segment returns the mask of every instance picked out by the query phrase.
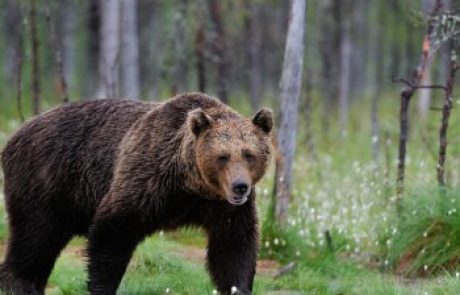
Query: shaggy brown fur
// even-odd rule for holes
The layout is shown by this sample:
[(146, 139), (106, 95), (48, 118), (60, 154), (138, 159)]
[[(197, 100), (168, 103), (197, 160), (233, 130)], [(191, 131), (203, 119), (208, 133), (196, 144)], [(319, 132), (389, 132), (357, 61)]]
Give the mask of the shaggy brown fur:
[(173, 229), (183, 226), (201, 226), (208, 233), (208, 269), (219, 291), (226, 295), (234, 285), (244, 294), (251, 294), (255, 268), (258, 239), (254, 186), (266, 171), (271, 153), (269, 135), (273, 124), (272, 113), (262, 109), (251, 119), (245, 119), (217, 100), (201, 93), (192, 93), (178, 96), (164, 103), (156, 104), (115, 100), (106, 100), (67, 104), (39, 116), (28, 122), (10, 139), (2, 154), (2, 162), (5, 175), (5, 193), (10, 232), (6, 258), (0, 269), (0, 287), (7, 292), (19, 293), (42, 294), (56, 258), (73, 235), (88, 235), (89, 277), (88, 287), (92, 294), (115, 294), (135, 246), (148, 235), (162, 229)]

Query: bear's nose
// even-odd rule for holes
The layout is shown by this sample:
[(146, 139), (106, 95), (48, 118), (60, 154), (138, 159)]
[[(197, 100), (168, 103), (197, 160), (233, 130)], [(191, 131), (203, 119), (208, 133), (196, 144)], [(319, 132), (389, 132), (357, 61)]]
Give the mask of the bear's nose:
[(247, 192), (249, 187), (247, 183), (243, 182), (235, 182), (233, 185), (233, 189), (232, 187), (233, 192), (239, 196), (243, 196)]

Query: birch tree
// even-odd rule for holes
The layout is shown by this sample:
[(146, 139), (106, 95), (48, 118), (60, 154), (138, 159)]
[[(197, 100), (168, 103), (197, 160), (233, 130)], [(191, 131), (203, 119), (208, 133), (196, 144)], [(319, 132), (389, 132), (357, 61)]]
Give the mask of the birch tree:
[(283, 66), (280, 87), (281, 110), (280, 125), (278, 136), (278, 150), (279, 154), (277, 158), (275, 178), (275, 196), (276, 202), (275, 211), (278, 222), (283, 223), (286, 221), (289, 202), (292, 179), (292, 169), (296, 143), (297, 119), (298, 107), (301, 85), (303, 65), (304, 49), (305, 13), (306, 8), (305, 0), (291, 0), (290, 13), (288, 31), (286, 42)]
[(350, 15), (344, 15), (354, 10), (351, 7), (354, 1), (349, 0), (347, 1), (341, 1), (342, 22), (341, 23), (340, 58), (340, 70), (339, 93), (339, 100), (341, 137), (347, 135), (349, 100), (350, 92), (351, 70), (351, 62), (353, 47), (352, 49), (353, 44), (351, 38), (351, 23), (352, 19)]
[(120, 16), (121, 0), (106, 0), (101, 2), (102, 11), (101, 20), (101, 28), (99, 60), (99, 85), (98, 98), (109, 98), (118, 96), (119, 92), (119, 81), (118, 70), (119, 66), (118, 59), (120, 48)]
[(137, 0), (122, 0), (122, 37), (121, 60), (121, 84), (122, 96), (133, 99), (138, 99), (140, 91), (139, 72), (139, 49), (137, 11)]

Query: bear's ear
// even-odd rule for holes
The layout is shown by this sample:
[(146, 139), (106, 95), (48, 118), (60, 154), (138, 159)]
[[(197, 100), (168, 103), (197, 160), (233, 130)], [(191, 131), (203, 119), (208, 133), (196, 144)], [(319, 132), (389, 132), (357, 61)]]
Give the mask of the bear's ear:
[(252, 121), (254, 125), (255, 125), (261, 129), (266, 133), (270, 133), (273, 127), (273, 120), (274, 122), (273, 116), (273, 112), (270, 110), (264, 108), (260, 110), (253, 116)]
[(211, 126), (212, 122), (212, 118), (204, 112), (200, 107), (189, 112), (187, 118), (187, 124), (188, 126), (195, 136), (197, 136), (202, 132)]

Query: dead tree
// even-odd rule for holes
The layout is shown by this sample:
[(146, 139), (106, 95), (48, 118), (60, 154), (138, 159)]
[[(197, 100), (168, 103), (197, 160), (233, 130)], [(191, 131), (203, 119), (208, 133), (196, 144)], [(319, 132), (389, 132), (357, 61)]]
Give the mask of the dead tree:
[(215, 35), (214, 39), (212, 43), (214, 46), (213, 50), (216, 56), (215, 60), (217, 67), (217, 91), (219, 99), (223, 101), (224, 103), (228, 103), (228, 91), (227, 82), (228, 76), (227, 69), (228, 65), (227, 60), (227, 53), (226, 38), (224, 29), (221, 5), (222, 1), (218, 0), (209, 0), (209, 9)]
[(196, 65), (198, 85), (198, 90), (203, 93), (206, 92), (207, 81), (206, 70), (206, 60), (205, 55), (206, 45), (205, 22), (204, 18), (205, 18), (204, 6), (202, 1), (198, 1), (197, 6), (198, 24), (197, 29), (195, 35), (195, 49), (194, 47), (196, 58)]
[(62, 99), (63, 103), (67, 103), (69, 100), (66, 78), (65, 79), (64, 64), (62, 54), (61, 45), (58, 39), (54, 25), (51, 15), (51, 10), (49, 0), (46, 0), (45, 5), (46, 3), (45, 11), (52, 44), (54, 50), (57, 67), (60, 81), (60, 91), (62, 91)]
[(33, 114), (36, 115), (40, 113), (40, 89), (39, 66), (39, 44), (37, 28), (36, 9), (36, 0), (30, 0), (30, 11), (29, 15), (30, 19), (30, 34), (32, 49), (32, 78), (31, 76), (32, 82), (32, 104)]
[(119, 95), (119, 60), (121, 41), (120, 19), (121, 9), (121, 0), (107, 0), (101, 1), (102, 9), (101, 35), (100, 42), (101, 42), (99, 56), (99, 73), (100, 77), (98, 98), (113, 98)]
[[(430, 41), (430, 37), (432, 33), (433, 27), (431, 22), (428, 22), (426, 33), (423, 42), (422, 51), (419, 63), (416, 69), (412, 73), (411, 77), (407, 80), (403, 79), (393, 79), (397, 82), (403, 82), (405, 85), (402, 90), (400, 96), (401, 96), (400, 107), (400, 129), (397, 172), (397, 190), (398, 204), (404, 189), (405, 167), (406, 149), (408, 134), (408, 127), (409, 123), (408, 112), (409, 106), (411, 99), (418, 88), (424, 88), (419, 86), (426, 68), (432, 48)], [(436, 0), (430, 13), (431, 16), (437, 15), (441, 7), (441, 0)]]
[(305, 0), (294, 0), (291, 2), (290, 15), (290, 21), (288, 29), (280, 87), (281, 91), (280, 95), (281, 103), (280, 126), (277, 139), (278, 143), (275, 179), (275, 211), (276, 217), (279, 223), (285, 223), (287, 218), (287, 212), (289, 203), (292, 179), (292, 169), (295, 151), (296, 143), (298, 105), (301, 88), (304, 48), (305, 12)]
[(172, 84), (172, 93), (175, 94), (180, 93), (186, 91), (187, 87), (187, 75), (188, 69), (187, 64), (186, 35), (187, 37), (186, 18), (188, 5), (186, 0), (181, 0), (178, 5), (177, 11), (174, 16), (174, 36), (173, 36), (175, 48), (175, 57), (173, 73), (174, 80)]
[[(437, 169), (437, 174), (438, 184), (443, 191), (446, 185), (445, 172), (445, 163), (447, 146), (448, 142), (447, 139), (447, 135), (449, 120), (453, 104), (453, 91), (455, 82), (456, 74), (459, 68), (459, 66), (454, 58), (451, 59), (449, 74), (445, 89), (445, 95), (444, 102), (442, 110), (442, 114), (441, 125), (439, 133), (439, 155)], [(456, 48), (454, 48), (453, 41), (454, 40), (450, 40), (450, 44), (451, 52), (454, 52)]]
[(2, 27), (1, 31), (5, 39), (3, 42), (5, 46), (4, 57), (4, 73), (7, 79), (7, 83), (14, 83), (16, 76), (17, 60), (18, 62), (20, 52), (18, 52), (18, 43), (22, 37), (22, 29), (23, 15), (20, 2), (13, 0), (7, 0), (2, 2), (4, 4), (3, 8), (5, 12), (5, 18), (1, 21)]
[(22, 105), (22, 73), (24, 57), (24, 53), (23, 30), (23, 22), (21, 21), (17, 25), (18, 32), (18, 37), (16, 46), (16, 61), (15, 59), (16, 65), (15, 71), (16, 77), (16, 95), (17, 93), (16, 99), (17, 109), (18, 115), (21, 121), (21, 122), (25, 122)]
[(339, 110), (340, 134), (342, 137), (346, 136), (348, 127), (348, 115), (351, 78), (351, 74), (353, 46), (353, 42), (351, 34), (352, 19), (353, 1), (348, 1), (340, 0), (341, 7), (340, 42), (340, 53), (339, 98)]
[(139, 99), (140, 91), (139, 66), (139, 45), (138, 22), (138, 18), (137, 14), (138, 8), (138, 4), (137, 0), (122, 0), (122, 26), (121, 63), (121, 89), (123, 97), (134, 99)]
[(245, 5), (249, 12), (246, 17), (247, 40), (248, 46), (247, 51), (249, 72), (249, 84), (250, 100), (251, 106), (254, 111), (259, 108), (262, 92), (261, 54), (262, 37), (260, 15), (260, 4), (256, 3), (252, 1), (246, 0)]

